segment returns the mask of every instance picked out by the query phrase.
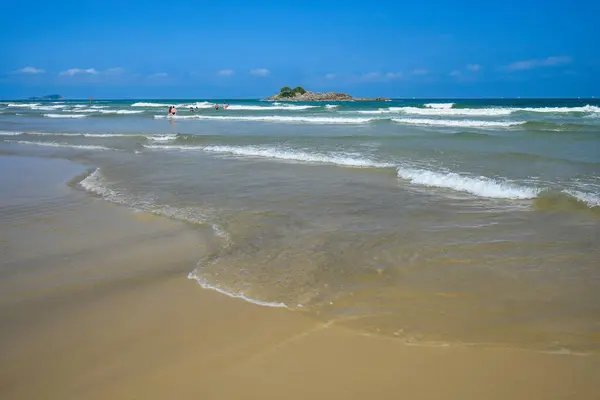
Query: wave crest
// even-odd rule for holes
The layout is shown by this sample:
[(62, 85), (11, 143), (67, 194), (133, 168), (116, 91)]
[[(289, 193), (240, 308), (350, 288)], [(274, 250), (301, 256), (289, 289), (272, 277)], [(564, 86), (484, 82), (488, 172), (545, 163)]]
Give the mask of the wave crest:
[(49, 142), (43, 142), (21, 141), (8, 141), (11, 143), (30, 145), (43, 146), (47, 147), (68, 148), (80, 149), (93, 150), (115, 150), (110, 148), (102, 146), (94, 145), (74, 145), (65, 143)]
[(392, 121), (398, 123), (419, 125), (438, 126), (456, 127), (479, 128), (496, 128), (516, 126), (521, 125), (526, 123), (526, 121), (493, 121), (471, 120), (455, 120), (433, 119), (403, 118), (392, 118)]
[(272, 147), (248, 146), (196, 146), (174, 145), (145, 145), (143, 146), (150, 149), (167, 150), (192, 151), (202, 151), (216, 153), (221, 153), (242, 156), (306, 162), (311, 163), (333, 164), (342, 166), (366, 168), (387, 168), (395, 166), (394, 164), (384, 163), (378, 162), (367, 158), (357, 157), (353, 157), (348, 155), (335, 153), (310, 153), (291, 149)]
[(154, 119), (165, 119), (169, 118), (180, 119), (208, 120), (219, 121), (241, 121), (264, 122), (287, 123), (305, 123), (328, 124), (363, 124), (368, 123), (374, 120), (373, 118), (349, 117), (324, 117), (302, 116), (217, 116), (195, 115), (178, 115), (174, 116), (160, 115), (155, 115)]
[(427, 108), (438, 109), (450, 109), (456, 104), (454, 103), (428, 103), (426, 104), (423, 105)]
[(538, 189), (518, 186), (510, 183), (492, 179), (485, 177), (474, 177), (462, 175), (452, 172), (438, 172), (422, 169), (398, 167), (397, 174), (400, 179), (408, 180), (413, 183), (425, 186), (451, 189), (456, 191), (465, 192), (481, 197), (504, 199), (531, 199), (536, 197), (538, 193)]
[(88, 116), (89, 115), (83, 114), (43, 114), (44, 117), (51, 118), (84, 118)]

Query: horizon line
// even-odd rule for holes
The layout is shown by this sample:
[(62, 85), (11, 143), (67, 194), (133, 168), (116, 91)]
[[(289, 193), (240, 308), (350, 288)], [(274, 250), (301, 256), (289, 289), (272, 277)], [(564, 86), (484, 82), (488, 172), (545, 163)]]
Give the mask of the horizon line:
[[(586, 97), (577, 96), (557, 97), (551, 97), (545, 96), (543, 97), (529, 96), (509, 97), (505, 96), (484, 96), (480, 97), (387, 97), (387, 101), (402, 100), (493, 100), (599, 100), (596, 96)], [(240, 98), (212, 98), (208, 97), (204, 98), (200, 97), (194, 98), (173, 98), (151, 97), (108, 98), (91, 98), (94, 101), (128, 101), (151, 100), (159, 100), (163, 101), (174, 100), (192, 100), (196, 101), (201, 100), (231, 100), (242, 101), (246, 100), (282, 101), (286, 100), (265, 100), (265, 98), (254, 97)], [(6, 99), (0, 98), (1, 102), (10, 101), (89, 101), (90, 98), (83, 98), (75, 97), (71, 98), (65, 97), (56, 100), (44, 99), (36, 99), (33, 96), (28, 98), (8, 98)], [(332, 100), (330, 102), (353, 102), (353, 100), (340, 101)], [(377, 97), (369, 97), (374, 99)]]

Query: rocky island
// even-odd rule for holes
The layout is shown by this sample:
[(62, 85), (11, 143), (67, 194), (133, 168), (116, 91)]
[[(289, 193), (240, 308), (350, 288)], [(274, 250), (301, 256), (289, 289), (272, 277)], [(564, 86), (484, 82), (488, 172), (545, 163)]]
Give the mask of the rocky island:
[(278, 101), (301, 102), (315, 102), (326, 101), (330, 102), (337, 101), (360, 101), (364, 102), (369, 101), (374, 102), (390, 100), (386, 98), (355, 98), (347, 94), (334, 92), (320, 93), (308, 91), (301, 87), (300, 86), (293, 89), (286, 86), (281, 89), (279, 94), (266, 98), (267, 101)]

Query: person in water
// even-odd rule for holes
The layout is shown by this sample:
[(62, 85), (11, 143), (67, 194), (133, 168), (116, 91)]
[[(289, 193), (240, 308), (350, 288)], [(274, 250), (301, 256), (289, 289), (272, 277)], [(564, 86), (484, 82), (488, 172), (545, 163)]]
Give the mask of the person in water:
[(170, 106), (169, 109), (169, 116), (175, 116), (177, 111), (176, 112), (176, 107), (174, 106)]
[(193, 113), (194, 112), (194, 108), (192, 107), (190, 107), (190, 112)]
[(219, 110), (219, 105), (217, 104), (215, 104), (215, 109), (218, 110)]

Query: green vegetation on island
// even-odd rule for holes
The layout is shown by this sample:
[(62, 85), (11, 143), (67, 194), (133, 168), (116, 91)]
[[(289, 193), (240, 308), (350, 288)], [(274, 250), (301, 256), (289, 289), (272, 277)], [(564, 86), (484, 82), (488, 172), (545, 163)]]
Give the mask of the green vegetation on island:
[(332, 92), (324, 93), (310, 92), (299, 86), (293, 89), (287, 86), (281, 88), (280, 93), (279, 93), (264, 100), (271, 101), (305, 102), (334, 101), (359, 101), (363, 102), (370, 101), (386, 101), (389, 99), (380, 97), (376, 98), (354, 98), (348, 94)]
[(305, 94), (307, 91), (303, 88), (301, 86), (295, 87), (297, 88), (291, 89), (290, 87), (284, 86), (286, 87), (281, 88), (279, 95), (280, 97), (287, 98), (291, 98), (296, 96)]

